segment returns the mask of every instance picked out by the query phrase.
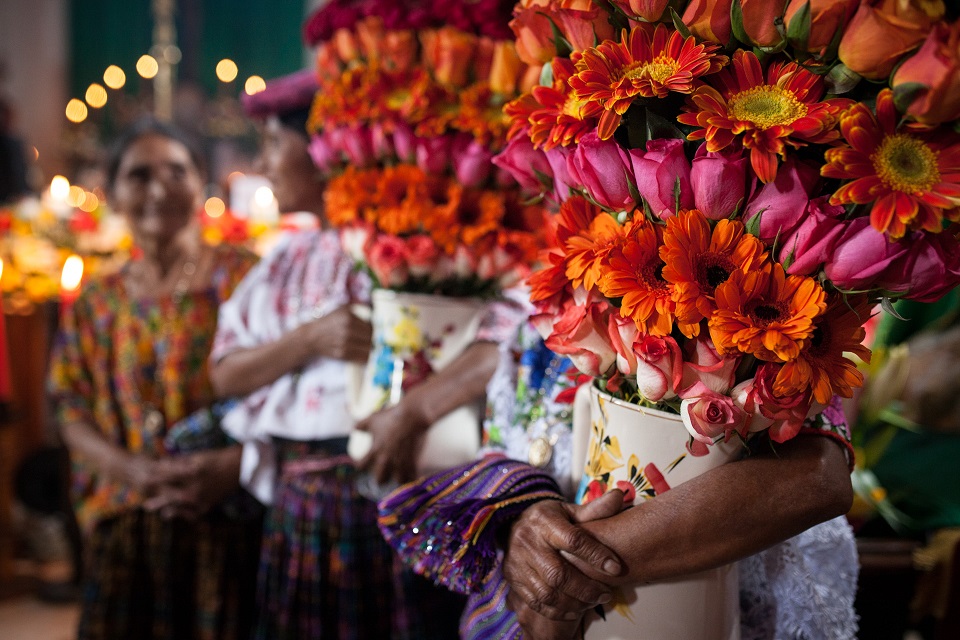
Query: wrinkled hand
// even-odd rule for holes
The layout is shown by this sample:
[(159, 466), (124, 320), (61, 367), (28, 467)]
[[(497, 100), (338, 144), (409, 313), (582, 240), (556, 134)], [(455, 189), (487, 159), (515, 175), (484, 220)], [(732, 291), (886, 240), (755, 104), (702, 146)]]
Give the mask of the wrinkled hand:
[(411, 404), (407, 396), (397, 404), (381, 410), (358, 423), (355, 428), (370, 433), (373, 441), (369, 452), (358, 464), (359, 468), (372, 474), (378, 483), (383, 484), (392, 478), (402, 485), (416, 478), (416, 462), (423, 443), (424, 435), (429, 425), (422, 416)]
[(518, 621), (524, 632), (524, 640), (572, 640), (579, 637), (582, 615), (578, 616), (575, 620), (558, 622), (544, 617), (530, 609), (524, 602), (517, 597), (512, 597), (510, 592), (507, 599), (508, 605), (516, 614)]
[(241, 449), (238, 445), (227, 448), (182, 455), (158, 460), (156, 469), (161, 480), (152, 496), (144, 502), (144, 508), (160, 512), (166, 518), (179, 517), (194, 519), (200, 517), (223, 500), (239, 487), (239, 468)]
[(149, 497), (154, 495), (167, 478), (163, 467), (158, 460), (139, 454), (128, 453), (116, 459), (108, 473), (114, 478), (142, 496)]
[(347, 304), (330, 313), (301, 327), (306, 343), (315, 355), (350, 362), (366, 362), (370, 352), (372, 332), (371, 324), (353, 314)]
[(576, 566), (580, 561), (603, 575), (618, 576), (623, 570), (622, 562), (616, 554), (595, 539), (577, 524), (614, 516), (622, 509), (623, 494), (619, 491), (611, 491), (595, 501), (583, 506), (552, 500), (542, 501), (525, 510), (512, 526), (507, 543), (503, 566), (503, 574), (510, 588), (508, 603), (517, 604), (518, 599), (533, 612), (550, 620), (572, 622), (580, 619), (583, 613), (599, 604), (609, 602), (612, 596), (610, 588), (602, 582), (590, 578)]

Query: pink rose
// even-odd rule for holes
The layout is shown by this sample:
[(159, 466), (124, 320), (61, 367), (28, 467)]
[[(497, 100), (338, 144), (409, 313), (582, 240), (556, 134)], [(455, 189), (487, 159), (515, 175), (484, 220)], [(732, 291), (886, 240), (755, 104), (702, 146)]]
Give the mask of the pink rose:
[(912, 237), (904, 239), (900, 242), (908, 247), (907, 251), (888, 267), (879, 278), (880, 284), (883, 288), (894, 292), (903, 293), (906, 298), (922, 302), (934, 302), (960, 283), (960, 245), (955, 237), (948, 231), (938, 233), (916, 232)]
[(739, 357), (721, 357), (708, 335), (700, 335), (695, 339), (686, 343), (686, 352), (683, 364), (682, 378), (678, 390), (679, 395), (686, 397), (688, 390), (700, 384), (717, 393), (725, 393), (734, 385), (736, 369), (740, 361)]
[(798, 433), (811, 409), (812, 399), (809, 390), (789, 397), (779, 397), (774, 392), (774, 382), (782, 367), (780, 364), (766, 363), (759, 367), (754, 379), (755, 402), (762, 415), (774, 421), (769, 428), (771, 438), (777, 442), (783, 442), (789, 440)]
[(466, 187), (478, 187), (484, 183), (490, 175), (493, 168), (491, 161), (493, 154), (489, 149), (475, 140), (471, 135), (465, 134), (454, 141), (451, 154), (455, 173), (458, 181)]
[(680, 189), (680, 208), (688, 209), (693, 206), (693, 193), (690, 180), (691, 168), (684, 153), (682, 140), (673, 138), (648, 140), (645, 151), (633, 149), (629, 151), (637, 190), (654, 214), (664, 219), (675, 214), (676, 199), (674, 190), (678, 177)]
[(512, 272), (518, 264), (517, 256), (510, 251), (503, 247), (498, 246), (489, 251), (485, 251), (477, 260), (477, 267), (476, 276), (482, 280), (491, 280), (503, 278), (509, 279)]
[(392, 135), (392, 143), (397, 157), (401, 162), (408, 163), (414, 162), (416, 158), (417, 138), (410, 126), (403, 122), (399, 122), (394, 125)]
[(845, 229), (838, 218), (845, 213), (843, 207), (829, 204), (826, 196), (810, 201), (807, 213), (800, 225), (796, 229), (782, 240), (779, 258), (780, 263), (789, 264), (786, 270), (790, 275), (810, 275), (816, 272), (832, 252), (834, 244)]
[(616, 360), (618, 371), (626, 376), (635, 375), (637, 368), (637, 357), (633, 350), (633, 345), (639, 332), (635, 322), (630, 318), (624, 318), (617, 314), (611, 314), (609, 330), (611, 342), (617, 354)]
[(754, 433), (762, 431), (770, 427), (774, 422), (774, 420), (765, 416), (758, 410), (758, 406), (754, 384), (754, 378), (751, 378), (736, 385), (730, 392), (730, 396), (736, 405), (742, 409), (747, 416), (746, 431), (749, 433)]
[(340, 130), (342, 134), (339, 140), (340, 147), (351, 164), (356, 167), (365, 167), (373, 163), (374, 159), (373, 143), (370, 130), (364, 126), (355, 126)]
[(736, 405), (731, 397), (719, 394), (698, 383), (688, 393), (681, 402), (680, 412), (684, 425), (694, 440), (704, 445), (710, 445), (722, 438), (725, 442), (735, 433), (744, 434), (747, 416), (741, 408)]
[(708, 219), (719, 220), (730, 217), (743, 203), (746, 190), (746, 172), (749, 165), (741, 150), (730, 147), (726, 150), (718, 152), (708, 152), (704, 143), (697, 149), (690, 171), (690, 182), (694, 198), (694, 204)]
[(558, 203), (562, 203), (570, 197), (572, 189), (576, 188), (576, 184), (573, 179), (568, 169), (569, 158), (573, 155), (573, 150), (568, 147), (554, 147), (544, 152), (545, 156), (552, 173), (554, 194)]
[(476, 275), (477, 267), (477, 257), (471, 249), (463, 245), (458, 245), (453, 256), (453, 271), (455, 276), (460, 279), (468, 279)]
[(569, 356), (574, 364), (580, 371), (595, 377), (608, 375), (616, 362), (616, 352), (611, 342), (608, 329), (611, 310), (608, 301), (594, 302), (588, 300), (585, 304), (569, 303), (552, 326), (552, 332), (545, 340), (546, 346), (556, 353)]
[(675, 339), (669, 336), (663, 337), (655, 337), (641, 334), (633, 343), (633, 351), (636, 357), (636, 379), (639, 392), (645, 398), (651, 401), (670, 400), (676, 397), (683, 366), (681, 350)]
[(326, 173), (331, 171), (340, 163), (340, 155), (337, 149), (332, 146), (325, 130), (324, 132), (312, 135), (310, 141), (308, 148), (308, 152), (314, 164), (321, 172)]
[(906, 254), (908, 250), (905, 243), (891, 242), (887, 236), (873, 228), (867, 216), (841, 222), (843, 232), (833, 245), (832, 252), (827, 258), (824, 268), (827, 278), (838, 288), (846, 290), (854, 290), (871, 288), (894, 261)]
[(419, 168), (426, 173), (439, 174), (445, 173), (451, 162), (451, 136), (442, 135), (434, 138), (419, 138), (416, 143), (416, 163)]
[(793, 230), (803, 218), (812, 192), (819, 179), (819, 169), (791, 158), (781, 164), (773, 181), (769, 183), (758, 183), (748, 200), (743, 217), (744, 221), (749, 221), (754, 215), (760, 214), (760, 238), (766, 243), (771, 243), (778, 235), (782, 237)]
[(539, 194), (550, 186), (543, 183), (540, 176), (552, 177), (550, 166), (543, 152), (534, 148), (533, 144), (527, 135), (519, 134), (510, 139), (503, 151), (493, 157), (492, 163), (507, 172), (526, 191), (533, 194)]
[(391, 136), (385, 129), (382, 123), (376, 122), (370, 125), (370, 133), (371, 145), (374, 157), (378, 160), (392, 159), (395, 155), (395, 151)]
[(569, 161), (568, 168), (573, 179), (585, 188), (588, 194), (601, 206), (613, 210), (632, 209), (636, 202), (630, 192), (630, 184), (634, 179), (628, 155), (615, 140), (601, 140), (594, 130), (582, 137)]
[(431, 275), (436, 267), (439, 256), (439, 250), (436, 244), (430, 236), (422, 234), (417, 234), (406, 239), (406, 252), (410, 275), (419, 278)]
[(380, 285), (385, 288), (399, 287), (408, 280), (407, 253), (405, 241), (395, 236), (382, 234), (373, 239), (368, 255), (369, 265)]

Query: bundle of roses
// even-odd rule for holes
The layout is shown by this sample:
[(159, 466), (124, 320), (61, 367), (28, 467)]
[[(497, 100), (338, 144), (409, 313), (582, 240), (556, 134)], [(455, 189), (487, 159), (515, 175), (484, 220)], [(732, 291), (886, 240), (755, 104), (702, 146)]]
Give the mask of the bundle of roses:
[(504, 147), (509, 122), (502, 105), (517, 96), (527, 66), (519, 61), (508, 25), (512, 2), (442, 3), (412, 0), (405, 2), (339, 2), (325, 6), (312, 21), (314, 33), (325, 39), (317, 43), (317, 64), (320, 83), (308, 125), (312, 135), (310, 151), (316, 165), (330, 176), (326, 198), (328, 218), (340, 231), (346, 250), (370, 270), (380, 287), (401, 291), (458, 296), (492, 296), (527, 274), (542, 243), (544, 206), (522, 201), (518, 184), (508, 173), (493, 166), (492, 157)]
[(631, 1), (544, 0), (520, 2), (513, 23), (523, 61), (544, 63), (540, 84), (508, 105), (511, 140), (495, 162), (559, 207), (544, 267), (531, 278), (538, 327), (554, 351), (570, 355), (581, 370), (602, 380), (609, 391), (629, 400), (680, 412), (698, 451), (714, 441), (765, 429), (776, 442), (786, 440), (835, 396), (848, 397), (863, 379), (848, 353), (868, 360), (863, 327), (878, 302), (900, 297), (930, 302), (960, 283), (960, 248), (954, 223), (960, 215), (960, 64), (960, 23), (945, 21), (943, 2), (758, 2), (746, 1), (672, 3)]
[(392, 167), (367, 169), (349, 169), (329, 182), (325, 196), (329, 221), (340, 229), (344, 248), (355, 260), (367, 266), (381, 287), (395, 290), (453, 296), (492, 296), (526, 276), (543, 244), (541, 238), (545, 213), (542, 206), (521, 203), (517, 189), (482, 188), (466, 185), (450, 176), (428, 173), (413, 165), (400, 165)]

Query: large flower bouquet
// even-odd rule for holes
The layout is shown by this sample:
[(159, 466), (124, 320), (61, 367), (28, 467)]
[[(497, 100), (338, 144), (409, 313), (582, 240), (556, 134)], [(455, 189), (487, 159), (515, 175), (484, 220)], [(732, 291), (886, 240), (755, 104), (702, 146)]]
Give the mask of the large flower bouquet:
[(512, 124), (509, 144), (495, 162), (559, 207), (543, 267), (530, 278), (537, 325), (552, 350), (566, 355), (610, 392), (628, 401), (680, 413), (691, 436), (690, 450), (703, 453), (710, 444), (766, 429), (773, 441), (784, 442), (835, 396), (848, 397), (863, 380), (852, 357), (868, 359), (863, 326), (879, 303), (898, 298), (934, 300), (960, 282), (960, 249), (955, 222), (960, 214), (960, 22), (948, 22), (943, 2), (809, 1), (524, 0), (515, 7), (513, 24), (522, 61), (543, 66), (539, 85), (506, 106)]
[(376, 1), (332, 1), (313, 16), (304, 29), (309, 41), (317, 46), (317, 66), (320, 83), (308, 126), (312, 135), (310, 150), (316, 165), (328, 175), (327, 217), (341, 231), (345, 248), (371, 271), (381, 287), (400, 291), (466, 296), (493, 294), (524, 275), (541, 247), (544, 207), (523, 201), (517, 182), (490, 162), (505, 144), (508, 125), (502, 106), (517, 95), (528, 67), (519, 60), (507, 25), (512, 2), (498, 1), (462, 3)]

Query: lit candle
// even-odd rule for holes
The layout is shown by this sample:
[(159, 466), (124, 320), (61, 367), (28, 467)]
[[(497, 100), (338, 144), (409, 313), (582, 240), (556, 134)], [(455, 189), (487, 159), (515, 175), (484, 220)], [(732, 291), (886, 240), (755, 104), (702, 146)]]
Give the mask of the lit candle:
[[(10, 398), (10, 377), (5, 326), (5, 318), (3, 310), (2, 288), (0, 288), (0, 402), (7, 402)], [(3, 260), (0, 258), (0, 281), (2, 281), (3, 265)]]
[(60, 295), (61, 317), (69, 310), (79, 294), (79, 290), (83, 275), (84, 267), (83, 261), (80, 256), (73, 254), (68, 257), (64, 264), (61, 275), (60, 290)]

